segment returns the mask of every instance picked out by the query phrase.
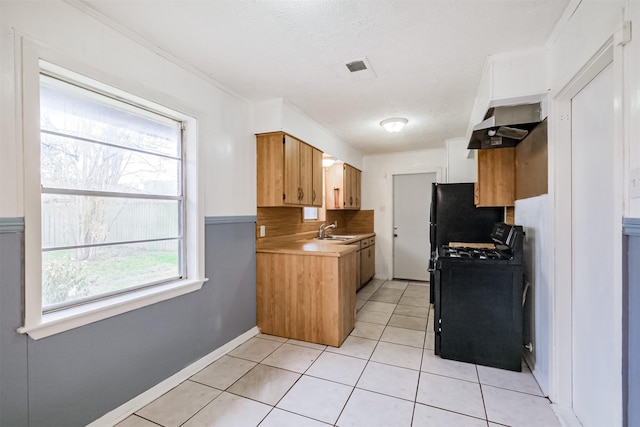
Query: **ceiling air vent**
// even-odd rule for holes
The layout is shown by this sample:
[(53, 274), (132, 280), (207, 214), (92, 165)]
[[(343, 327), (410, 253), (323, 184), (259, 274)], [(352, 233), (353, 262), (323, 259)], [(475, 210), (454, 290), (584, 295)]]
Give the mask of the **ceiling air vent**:
[(340, 73), (345, 77), (351, 80), (357, 80), (362, 81), (375, 79), (376, 75), (371, 65), (365, 56), (361, 58), (357, 58), (343, 63), (346, 68), (341, 68)]
[(364, 70), (368, 69), (364, 61), (360, 60), (355, 60), (357, 61), (350, 62), (345, 64), (351, 73)]

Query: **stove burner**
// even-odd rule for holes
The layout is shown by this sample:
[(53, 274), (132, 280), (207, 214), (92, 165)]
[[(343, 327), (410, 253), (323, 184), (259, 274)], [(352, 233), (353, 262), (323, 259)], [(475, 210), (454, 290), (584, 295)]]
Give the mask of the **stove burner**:
[(509, 257), (495, 249), (462, 247), (452, 247), (445, 245), (442, 248), (442, 256), (446, 258), (470, 258), (482, 260), (494, 260), (509, 259)]

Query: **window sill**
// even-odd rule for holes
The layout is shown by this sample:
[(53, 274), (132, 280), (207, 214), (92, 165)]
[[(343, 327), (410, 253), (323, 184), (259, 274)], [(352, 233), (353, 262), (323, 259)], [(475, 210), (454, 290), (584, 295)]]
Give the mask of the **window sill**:
[(26, 325), (17, 329), (17, 333), (27, 334), (35, 340), (43, 338), (121, 314), (192, 292), (199, 290), (207, 279), (192, 280), (185, 280), (141, 290), (127, 294), (43, 315), (38, 324)]

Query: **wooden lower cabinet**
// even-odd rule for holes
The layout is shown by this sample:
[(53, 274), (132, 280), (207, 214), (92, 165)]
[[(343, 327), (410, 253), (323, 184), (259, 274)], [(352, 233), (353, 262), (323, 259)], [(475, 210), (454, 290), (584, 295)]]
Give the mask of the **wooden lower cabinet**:
[(257, 253), (257, 324), (262, 333), (268, 334), (337, 347), (341, 345), (352, 330), (355, 324), (356, 272), (356, 251), (338, 256), (302, 255), (271, 253)]
[(375, 237), (370, 237), (359, 241), (361, 249), (358, 254), (360, 259), (359, 268), (360, 275), (357, 281), (357, 285), (358, 290), (373, 278), (375, 271)]
[[(356, 253), (356, 278), (355, 282), (356, 286), (356, 290), (358, 290), (363, 286), (361, 270), (361, 249), (359, 248)], [(358, 245), (360, 244), (358, 241)]]
[(361, 256), (361, 275), (360, 286), (362, 286), (368, 282), (374, 276), (375, 272), (375, 244), (372, 244), (367, 247), (362, 249), (360, 254)]

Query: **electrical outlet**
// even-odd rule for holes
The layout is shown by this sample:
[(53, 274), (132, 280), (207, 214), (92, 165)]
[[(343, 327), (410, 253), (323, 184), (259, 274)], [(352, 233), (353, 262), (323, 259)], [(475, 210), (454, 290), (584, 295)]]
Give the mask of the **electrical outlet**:
[(260, 232), (259, 231), (260, 237), (265, 237), (266, 233), (266, 227), (265, 225), (261, 225), (259, 228)]

